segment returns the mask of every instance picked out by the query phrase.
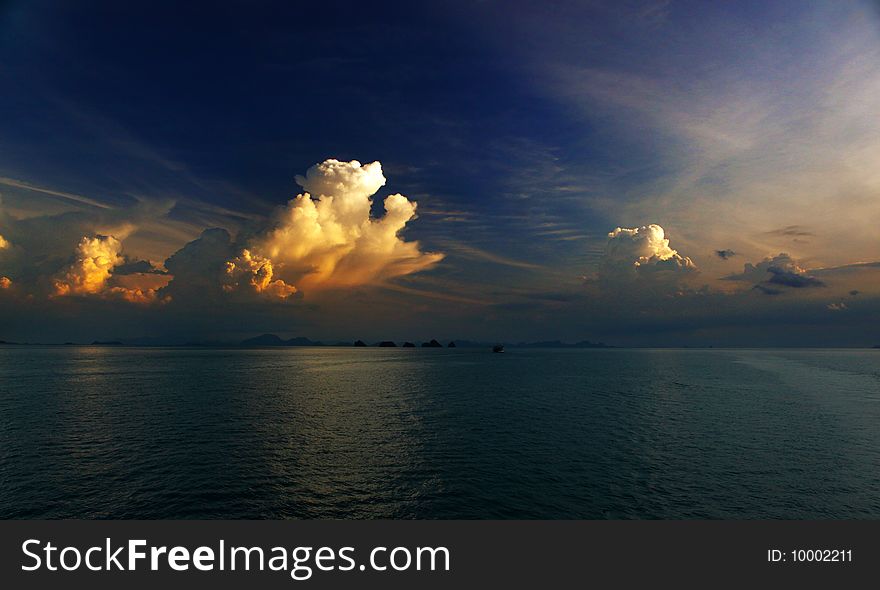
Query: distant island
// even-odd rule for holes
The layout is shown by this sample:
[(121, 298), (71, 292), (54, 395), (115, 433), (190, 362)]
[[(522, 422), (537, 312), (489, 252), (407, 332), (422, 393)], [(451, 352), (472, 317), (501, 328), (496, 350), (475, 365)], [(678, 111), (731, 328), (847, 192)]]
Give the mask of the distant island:
[[(403, 341), (383, 340), (370, 343), (360, 339), (354, 341), (327, 343), (303, 337), (283, 338), (273, 333), (266, 333), (238, 341), (231, 341), (182, 339), (176, 342), (152, 337), (135, 338), (128, 340), (94, 340), (89, 344), (64, 341), (63, 346), (117, 346), (150, 347), (178, 346), (189, 347), (378, 347), (389, 348), (393, 347), (412, 348), (491, 348), (500, 342), (484, 342), (465, 340), (457, 340), (441, 341), (437, 339), (430, 339), (417, 344), (412, 341)], [(601, 342), (596, 343), (586, 340), (575, 343), (568, 343), (556, 340), (550, 341), (503, 343), (507, 348), (615, 348)], [(61, 343), (15, 342), (0, 340), (0, 345), (62, 345)]]
[[(240, 341), (237, 345), (245, 347), (267, 347), (298, 346), (302, 347), (333, 346), (376, 347), (389, 348), (394, 347), (413, 348), (417, 346), (413, 341), (406, 341), (400, 344), (391, 340), (384, 340), (369, 344), (362, 340), (357, 340), (353, 343), (347, 342), (340, 342), (333, 344), (327, 344), (304, 337), (299, 337), (284, 339), (275, 334), (267, 333)], [(569, 343), (558, 341), (521, 342), (507, 345), (511, 348), (614, 348), (601, 342), (597, 343), (586, 340), (575, 343)], [(465, 340), (451, 340), (445, 345), (436, 338), (420, 343), (420, 348), (490, 348), (497, 343), (480, 342)], [(216, 345), (215, 343), (205, 345)]]

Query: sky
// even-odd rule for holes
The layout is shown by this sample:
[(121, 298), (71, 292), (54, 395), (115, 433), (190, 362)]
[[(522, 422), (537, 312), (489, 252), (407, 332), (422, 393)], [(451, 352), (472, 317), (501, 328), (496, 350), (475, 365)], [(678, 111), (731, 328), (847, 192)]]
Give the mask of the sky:
[(672, 0), (580, 1), (306, 2), (78, 2), (5, 0), (0, 12), (0, 340), (38, 342), (113, 340), (152, 342), (233, 341), (266, 332), (329, 341), (459, 339), (484, 341), (599, 340), (623, 346), (869, 346), (880, 342), (880, 8), (866, 0), (697, 2)]

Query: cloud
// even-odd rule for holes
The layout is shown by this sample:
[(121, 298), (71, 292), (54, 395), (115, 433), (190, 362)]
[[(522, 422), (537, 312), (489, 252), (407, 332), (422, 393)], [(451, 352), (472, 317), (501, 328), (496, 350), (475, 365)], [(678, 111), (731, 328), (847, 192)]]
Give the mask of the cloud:
[(5, 276), (0, 276), (0, 289), (5, 290), (10, 289), (13, 283), (11, 279)]
[[(114, 208), (97, 208), (48, 213), (39, 208), (47, 203), (38, 199), (19, 199), (19, 203), (29, 203), (32, 209), (10, 208), (10, 199), (5, 198), (0, 207), (0, 233), (10, 246), (0, 252), (0, 273), (14, 280), (21, 293), (38, 296), (57, 295), (55, 280), (65, 283), (64, 276), (69, 270), (84, 237), (92, 239), (96, 236), (109, 236), (131, 248), (131, 242), (154, 240), (158, 234), (149, 230), (139, 235), (145, 226), (167, 224), (172, 202), (151, 200), (139, 201), (131, 205)], [(123, 265), (143, 258), (143, 253), (136, 258), (127, 257), (120, 251)], [(123, 268), (121, 274), (135, 270)]]
[[(157, 300), (157, 291), (153, 288), (137, 286), (128, 286), (117, 284), (113, 281), (116, 269), (129, 267), (142, 268), (143, 264), (131, 263), (122, 252), (122, 242), (114, 236), (98, 234), (93, 237), (84, 236), (77, 245), (73, 259), (52, 281), (53, 291), (51, 295), (55, 297), (76, 296), (99, 296), (105, 298), (116, 298), (135, 303), (150, 303)], [(141, 272), (128, 268), (129, 272), (122, 272), (120, 276), (144, 274), (155, 274), (151, 272)]]
[(804, 288), (825, 286), (824, 282), (808, 274), (807, 270), (800, 266), (788, 253), (781, 253), (771, 258), (769, 256), (757, 264), (745, 263), (742, 273), (726, 276), (725, 280), (745, 281), (755, 283), (755, 287), (767, 294), (778, 294), (783, 292), (771, 286), (779, 286), (797, 289)]
[(715, 250), (715, 255), (724, 260), (728, 260), (737, 254), (734, 251), (729, 249), (722, 250)]
[(386, 182), (379, 162), (362, 165), (357, 161), (346, 162), (330, 159), (309, 168), (305, 176), (297, 176), (297, 182), (306, 190), (276, 212), (267, 228), (248, 241), (245, 247), (252, 256), (272, 263), (274, 272), (288, 284), (310, 291), (334, 288), (343, 288), (383, 282), (388, 279), (418, 272), (431, 267), (443, 258), (442, 253), (421, 253), (418, 242), (406, 242), (400, 236), (407, 223), (416, 217), (417, 204), (401, 194), (392, 194), (384, 199), (384, 215), (380, 218), (371, 217), (372, 197)]
[(123, 263), (124, 259), (120, 253), (122, 243), (113, 236), (98, 235), (92, 238), (83, 237), (76, 249), (74, 261), (53, 281), (54, 287), (54, 295), (58, 296), (96, 294), (101, 293), (104, 289), (114, 267)]
[(125, 256), (125, 262), (113, 268), (113, 276), (123, 276), (137, 274), (166, 274), (165, 271), (155, 267), (150, 261), (144, 260), (132, 260)]
[(772, 275), (768, 282), (774, 284), (795, 288), (816, 287), (825, 285), (822, 281), (813, 277), (809, 276), (802, 272), (794, 272), (784, 269), (776, 267), (771, 267), (766, 270)]
[(305, 176), (295, 175), (296, 182), (307, 192), (318, 197), (330, 197), (336, 200), (337, 213), (343, 218), (346, 212), (352, 213), (355, 221), (362, 219), (365, 205), (369, 205), (369, 198), (387, 183), (378, 161), (363, 165), (356, 160), (345, 162), (334, 159), (328, 159), (308, 169)]
[(841, 302), (839, 303), (831, 303), (826, 306), (828, 310), (833, 311), (843, 311), (847, 309), (848, 309), (848, 307), (845, 303)]
[(276, 268), (272, 261), (238, 245), (226, 229), (213, 228), (204, 231), (199, 238), (188, 243), (165, 261), (165, 266), (172, 279), (161, 291), (161, 295), (169, 297), (176, 301), (211, 302), (217, 303), (222, 300), (242, 302), (256, 302), (264, 299), (275, 300), (286, 300), (296, 293), (297, 288), (276, 277)]
[(781, 290), (768, 287), (762, 284), (757, 284), (752, 287), (752, 289), (760, 292), (766, 295), (772, 296), (781, 294), (782, 292)]
[[(814, 3), (787, 19), (785, 28), (777, 27), (779, 14), (769, 10), (757, 18), (740, 19), (703, 12), (677, 11), (668, 31), (677, 41), (669, 45), (665, 36), (603, 39), (632, 59), (597, 59), (572, 35), (545, 36), (528, 62), (536, 90), (575, 108), (584, 121), (584, 134), (597, 129), (622, 140), (603, 147), (629, 170), (618, 175), (602, 213), (615, 219), (638, 215), (688, 227), (688, 252), (700, 244), (721, 243), (750, 259), (779, 250), (782, 243), (797, 244), (797, 254), (827, 266), (842, 265), (875, 249), (880, 200), (876, 199), (880, 170), (876, 164), (880, 148), (880, 54), (876, 15), (865, 15), (866, 2)], [(596, 35), (584, 37), (584, 44), (593, 44), (608, 32), (597, 27)], [(648, 168), (658, 172), (646, 178), (637, 173)], [(535, 15), (517, 17), (530, 27)], [(579, 163), (588, 175), (595, 168)], [(709, 262), (703, 272), (715, 271)], [(706, 68), (687, 67), (702, 62)]]
[(236, 290), (244, 286), (252, 289), (257, 293), (265, 293), (283, 299), (291, 296), (297, 292), (296, 288), (279, 279), (273, 280), (274, 272), (271, 260), (252, 253), (246, 249), (238, 257), (226, 263), (226, 271), (230, 282), (223, 287), (228, 290)]
[(418, 242), (405, 242), (399, 234), (416, 215), (416, 204), (400, 194), (392, 194), (384, 199), (385, 214), (379, 218), (371, 217), (372, 197), (386, 182), (379, 161), (364, 165), (356, 161), (346, 162), (330, 159), (309, 168), (305, 176), (297, 176), (297, 181), (306, 191), (275, 211), (262, 229), (233, 238), (227, 230), (219, 228), (205, 230), (199, 238), (188, 243), (165, 261), (165, 268), (173, 278), (161, 292), (176, 300), (223, 298), (244, 301), (259, 298), (286, 302), (299, 293), (380, 284), (389, 279), (425, 270), (443, 258), (442, 253), (421, 253)]
[(515, 259), (484, 250), (466, 243), (447, 240), (441, 242), (441, 246), (448, 251), (452, 250), (456, 257), (472, 260), (483, 261), (489, 262), (493, 264), (532, 270), (543, 268), (537, 264)]
[(815, 234), (802, 226), (798, 225), (790, 225), (783, 227), (765, 232), (766, 235), (785, 237), (801, 237), (814, 236)]
[(227, 263), (236, 257), (234, 244), (228, 231), (221, 228), (212, 228), (203, 231), (199, 237), (185, 245), (166, 260), (164, 265), (169, 274), (173, 277), (169, 284), (162, 289), (163, 293), (170, 296), (176, 301), (190, 299), (206, 301), (219, 296), (224, 292), (223, 286), (228, 282)]
[(600, 273), (607, 276), (611, 275), (628, 274), (634, 276), (657, 272), (676, 273), (696, 272), (696, 265), (687, 257), (682, 257), (676, 250), (672, 248), (663, 228), (655, 223), (646, 226), (630, 229), (618, 227), (609, 233), (603, 256), (602, 267)]
[(417, 204), (399, 193), (384, 198), (384, 215), (372, 217), (372, 197), (386, 182), (380, 162), (362, 164), (331, 159), (312, 167), (296, 180), (305, 190), (262, 222), (233, 238), (228, 229), (210, 228), (166, 258), (163, 269), (141, 256), (131, 257), (123, 252), (123, 243), (148, 240), (156, 233), (144, 227), (158, 219), (169, 220), (173, 202), (139, 201), (132, 206), (96, 208), (88, 211), (69, 211), (48, 215), (15, 215), (0, 207), (0, 275), (15, 281), (23, 295), (47, 295), (51, 298), (74, 296), (121, 300), (140, 303), (175, 299), (201, 301), (219, 298), (238, 301), (287, 300), (305, 290), (312, 292), (386, 283), (390, 279), (426, 270), (442, 259), (444, 254), (422, 252), (417, 241), (405, 241), (400, 234), (416, 215)]

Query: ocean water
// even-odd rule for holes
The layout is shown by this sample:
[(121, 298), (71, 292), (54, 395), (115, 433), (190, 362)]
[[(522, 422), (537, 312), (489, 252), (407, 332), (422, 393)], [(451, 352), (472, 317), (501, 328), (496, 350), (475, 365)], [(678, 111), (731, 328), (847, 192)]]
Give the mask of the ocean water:
[(503, 355), (475, 349), (282, 348), (245, 349), (54, 347), (0, 347), (0, 518), (546, 518), (737, 519), (880, 518), (880, 350), (510, 350)]

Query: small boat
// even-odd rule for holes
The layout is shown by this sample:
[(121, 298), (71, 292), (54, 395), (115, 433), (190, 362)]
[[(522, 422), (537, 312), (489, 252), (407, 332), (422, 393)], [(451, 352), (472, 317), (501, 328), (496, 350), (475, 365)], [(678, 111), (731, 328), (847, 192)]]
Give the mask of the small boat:
[(503, 353), (504, 351), (504, 346), (500, 344), (493, 346), (493, 350), (492, 348), (493, 353)]

